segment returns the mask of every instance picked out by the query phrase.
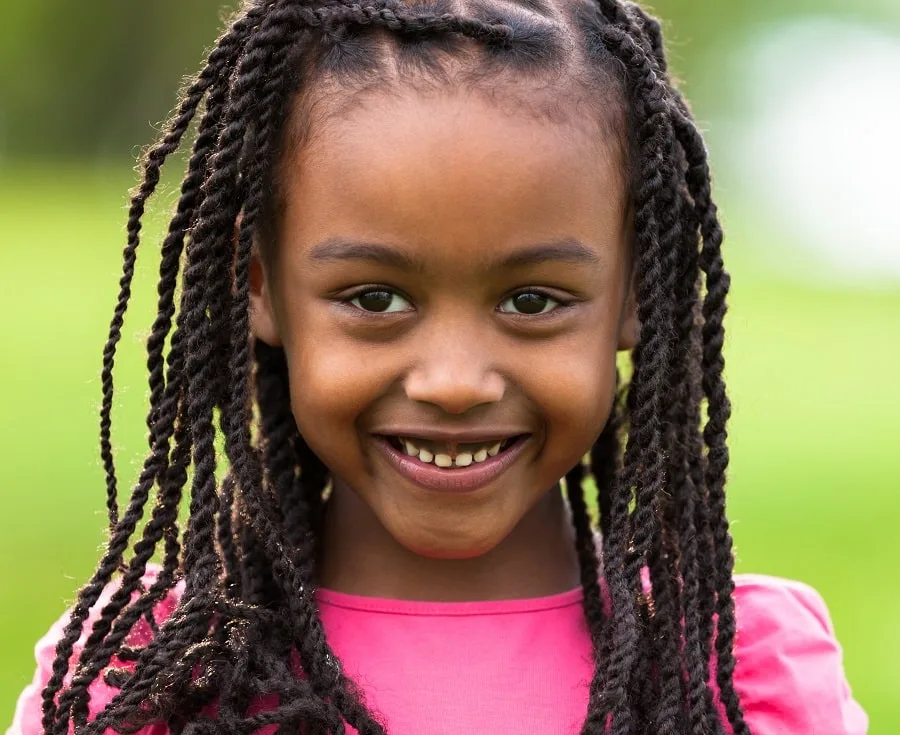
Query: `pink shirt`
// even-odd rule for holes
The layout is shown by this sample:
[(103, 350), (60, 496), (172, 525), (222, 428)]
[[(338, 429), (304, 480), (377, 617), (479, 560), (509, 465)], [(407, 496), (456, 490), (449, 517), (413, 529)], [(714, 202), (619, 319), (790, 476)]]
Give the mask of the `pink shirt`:
[[(513, 601), (458, 603), (429, 603), (359, 597), (323, 590), (318, 593), (322, 618), (329, 640), (351, 677), (359, 684), (370, 708), (386, 723), (389, 735), (445, 735), (462, 732), (489, 732), (493, 735), (576, 735), (586, 715), (588, 686), (592, 674), (591, 647), (581, 607), (581, 589), (548, 597)], [(758, 575), (739, 575), (735, 577), (737, 622), (735, 683), (752, 735), (865, 735), (868, 718), (852, 697), (843, 669), (842, 655), (823, 600), (812, 588), (799, 583)], [(8, 735), (35, 735), (41, 731), (41, 690), (49, 677), (55, 644), (63, 629), (64, 618), (36, 646), (38, 668), (32, 684), (23, 691)], [(91, 712), (99, 712), (116, 692), (101, 681), (92, 686)], [(176, 603), (177, 592), (161, 604), (160, 617), (169, 614)], [(164, 724), (141, 729), (140, 735), (167, 735)], [(146, 640), (150, 629), (135, 627), (133, 643)]]

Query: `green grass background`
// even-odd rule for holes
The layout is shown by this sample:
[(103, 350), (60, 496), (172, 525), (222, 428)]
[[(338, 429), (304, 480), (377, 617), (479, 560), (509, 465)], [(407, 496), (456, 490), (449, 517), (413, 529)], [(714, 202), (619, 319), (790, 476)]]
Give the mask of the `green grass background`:
[[(900, 292), (814, 288), (776, 276), (755, 265), (747, 227), (730, 220), (729, 261), (734, 277), (727, 352), (727, 376), (735, 409), (731, 428), (730, 515), (736, 540), (739, 569), (798, 578), (819, 588), (830, 607), (854, 692), (872, 717), (872, 735), (886, 735), (900, 730), (900, 599), (896, 524), (900, 515), (900, 386)], [(0, 313), (4, 314), (0, 368), (2, 525), (0, 529), (0, 727), (11, 721), (15, 697), (33, 675), (33, 644), (66, 606), (97, 560), (104, 524), (104, 484), (96, 449), (100, 355), (117, 289), (127, 188), (133, 183), (127, 167), (84, 169), (55, 167), (6, 170), (0, 177)], [(142, 341), (152, 316), (157, 233), (173, 195), (171, 189), (163, 198), (149, 232), (117, 374), (116, 437), (120, 471), (129, 483), (135, 475), (143, 448), (144, 383)]]

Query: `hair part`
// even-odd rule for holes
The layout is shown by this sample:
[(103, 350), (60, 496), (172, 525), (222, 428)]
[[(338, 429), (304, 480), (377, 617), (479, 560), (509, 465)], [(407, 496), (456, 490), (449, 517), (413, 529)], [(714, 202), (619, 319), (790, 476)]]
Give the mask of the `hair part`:
[[(565, 7), (543, 0), (469, 2), (462, 9), (444, 0), (405, 5), (393, 0), (358, 5), (325, 0), (316, 7), (289, 0), (253, 0), (236, 16), (185, 95), (163, 138), (148, 152), (129, 214), (122, 280), (103, 358), (100, 438), (110, 527), (109, 544), (90, 582), (81, 590), (59, 645), (44, 699), (43, 728), (48, 735), (135, 731), (145, 722), (164, 721), (176, 732), (246, 733), (272, 723), (313, 733), (341, 733), (345, 722), (364, 735), (385, 733), (329, 646), (314, 598), (321, 520), (329, 473), (300, 435), (291, 413), (284, 351), (253, 341), (249, 329), (249, 271), (256, 241), (275, 231), (281, 165), (290, 150), (370, 93), (466, 84), (515, 101), (520, 114), (541, 114), (558, 91), (551, 82), (564, 77), (577, 105), (568, 114), (598, 123), (597, 137), (620, 135), (628, 175), (641, 341), (632, 353), (631, 375), (593, 449), (565, 475), (595, 662), (583, 735), (749, 734), (734, 687), (733, 559), (724, 496), (729, 408), (723, 377), (723, 320), (729, 284), (705, 147), (688, 109), (669, 78), (659, 23), (630, 1), (587, 0)], [(115, 356), (130, 296), (144, 210), (160, 179), (160, 170), (198, 116), (197, 132), (178, 203), (161, 248), (158, 312), (148, 341), (149, 451), (126, 506), (121, 510), (110, 436)], [(88, 718), (89, 685), (103, 676), (120, 691), (95, 719)], [(156, 622), (153, 609), (182, 578), (186, 586), (174, 613)], [(147, 646), (131, 647), (129, 633), (143, 619), (155, 632)], [(710, 662), (714, 655), (726, 729), (715, 707)], [(147, 565), (162, 544), (162, 568), (156, 579), (145, 585)], [(595, 487), (603, 547), (596, 546), (590, 487)], [(69, 661), (88, 618), (95, 620), (77, 662)], [(251, 704), (266, 694), (278, 697), (275, 707), (252, 715)], [(189, 483), (190, 507), (184, 532), (179, 529), (179, 505)], [(134, 536), (152, 495), (154, 504), (139, 539)], [(217, 433), (225, 438), (225, 458), (216, 448)], [(116, 576), (112, 595), (100, 602)]]

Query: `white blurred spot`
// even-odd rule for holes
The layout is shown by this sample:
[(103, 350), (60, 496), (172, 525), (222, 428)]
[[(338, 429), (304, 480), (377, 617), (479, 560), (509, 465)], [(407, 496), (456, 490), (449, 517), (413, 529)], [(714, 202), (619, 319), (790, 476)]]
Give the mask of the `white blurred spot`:
[(741, 57), (748, 84), (750, 116), (743, 130), (742, 144), (736, 156), (743, 187), (774, 216), (791, 241), (803, 248), (803, 253), (784, 254), (795, 268), (799, 260), (809, 266), (808, 274), (875, 284), (900, 281), (900, 38), (869, 29), (823, 19), (809, 19), (773, 29), (754, 44), (749, 57)]

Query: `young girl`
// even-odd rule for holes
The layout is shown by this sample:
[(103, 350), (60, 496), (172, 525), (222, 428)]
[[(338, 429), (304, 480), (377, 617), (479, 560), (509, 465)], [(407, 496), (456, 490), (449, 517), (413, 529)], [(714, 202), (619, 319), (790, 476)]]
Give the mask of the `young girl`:
[[(124, 277), (104, 356), (101, 449), (106, 469), (110, 537), (99, 567), (68, 614), (38, 645), (39, 672), (20, 700), (11, 733), (342, 733), (418, 735), (461, 733), (680, 735), (862, 734), (868, 725), (843, 678), (841, 654), (820, 596), (801, 584), (757, 576), (735, 576), (725, 505), (727, 395), (722, 376), (723, 319), (728, 285), (704, 146), (686, 105), (669, 81), (659, 25), (638, 6), (613, 0), (427, 0), (420, 3), (253, 0), (222, 36), (160, 143), (150, 151), (129, 218)], [(128, 302), (144, 207), (159, 181), (160, 168), (202, 110), (180, 200), (161, 249), (158, 314), (148, 343), (150, 451), (126, 507), (120, 508), (110, 438), (114, 356)], [(620, 389), (616, 352), (630, 350), (627, 388)], [(177, 521), (186, 487), (191, 501), (183, 533)]]

